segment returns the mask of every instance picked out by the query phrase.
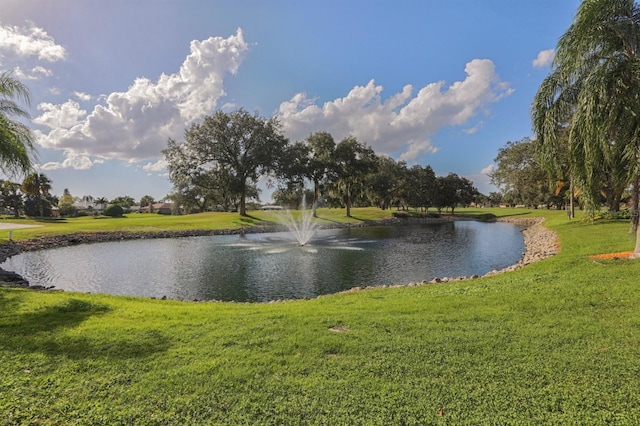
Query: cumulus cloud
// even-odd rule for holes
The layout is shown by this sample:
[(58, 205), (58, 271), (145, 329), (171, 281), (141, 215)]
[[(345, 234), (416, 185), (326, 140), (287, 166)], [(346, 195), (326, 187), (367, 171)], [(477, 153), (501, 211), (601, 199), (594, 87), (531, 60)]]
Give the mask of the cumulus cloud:
[(489, 175), (494, 172), (496, 167), (495, 164), (489, 164), (480, 171), (480, 174), (485, 175)]
[(555, 49), (544, 50), (539, 52), (536, 58), (532, 61), (532, 65), (536, 68), (541, 68), (547, 66), (551, 64), (555, 56)]
[(149, 172), (162, 172), (167, 170), (168, 166), (168, 162), (164, 159), (161, 159), (156, 162), (150, 162), (142, 166), (142, 170)]
[(328, 131), (338, 140), (351, 135), (372, 146), (377, 152), (386, 154), (399, 153), (402, 160), (412, 160), (423, 154), (436, 151), (429, 138), (445, 127), (466, 125), (480, 114), (487, 112), (488, 105), (512, 93), (508, 83), (501, 81), (495, 70), (493, 62), (487, 59), (474, 59), (465, 65), (466, 78), (445, 87), (445, 81), (432, 83), (418, 90), (415, 95), (412, 85), (407, 85), (400, 91), (383, 100), (382, 95), (383, 87), (370, 80), (366, 86), (356, 86), (344, 97), (318, 105), (304, 93), (299, 93), (279, 106), (278, 114), (286, 134), (293, 140), (301, 140), (313, 132), (321, 130)]
[[(179, 137), (184, 131), (185, 125), (213, 112), (220, 98), (224, 96), (224, 79), (226, 75), (236, 73), (248, 49), (248, 45), (244, 40), (242, 30), (238, 29), (236, 34), (226, 38), (214, 37), (201, 41), (191, 41), (190, 52), (176, 73), (162, 75), (155, 81), (145, 78), (136, 78), (126, 91), (113, 93), (99, 97), (99, 101), (88, 114), (79, 108), (78, 102), (70, 100), (61, 105), (41, 104), (38, 108), (44, 113), (35, 122), (49, 127), (51, 131), (38, 133), (38, 144), (45, 148), (63, 151), (69, 160), (68, 165), (84, 167), (89, 163), (75, 161), (84, 156), (107, 159), (116, 159), (133, 162), (160, 157), (168, 137)], [(74, 96), (83, 101), (90, 99), (89, 95), (77, 91)]]
[(84, 102), (88, 102), (92, 99), (91, 95), (86, 93), (82, 92), (75, 91), (74, 94), (78, 99)]
[(21, 67), (16, 67), (13, 72), (15, 77), (20, 80), (39, 80), (45, 77), (49, 77), (53, 75), (52, 71), (41, 66), (35, 66), (29, 71), (23, 71)]
[(34, 123), (46, 126), (52, 129), (61, 128), (68, 128), (77, 125), (86, 115), (86, 111), (81, 109), (77, 102), (69, 100), (63, 104), (56, 105), (49, 103), (42, 103), (37, 106), (38, 110), (43, 112), (42, 114), (33, 120)]
[(78, 170), (86, 170), (92, 167), (93, 163), (91, 159), (87, 156), (83, 155), (77, 155), (72, 153), (67, 155), (67, 157), (64, 161), (60, 162), (49, 162), (38, 166), (39, 169), (44, 170), (56, 170), (70, 168)]
[(62, 46), (56, 44), (53, 38), (47, 32), (31, 23), (27, 27), (9, 26), (0, 25), (0, 52), (6, 52), (15, 55), (30, 57), (36, 57), (41, 60), (52, 62), (64, 60), (66, 56), (66, 49)]

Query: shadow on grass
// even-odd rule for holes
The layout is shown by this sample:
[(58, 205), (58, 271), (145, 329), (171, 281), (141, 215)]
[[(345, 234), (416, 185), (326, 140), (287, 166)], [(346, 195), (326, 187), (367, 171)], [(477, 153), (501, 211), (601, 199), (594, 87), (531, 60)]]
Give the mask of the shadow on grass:
[(363, 222), (372, 221), (370, 220), (359, 218), (355, 216), (350, 216), (351, 219)]
[(170, 347), (170, 341), (158, 330), (138, 330), (127, 333), (111, 332), (105, 328), (101, 328), (96, 331), (87, 331), (86, 335), (79, 335), (68, 332), (90, 318), (104, 315), (112, 309), (108, 306), (77, 299), (71, 299), (59, 304), (45, 307), (35, 311), (24, 313), (19, 312), (20, 297), (9, 297), (0, 293), (0, 307), (4, 315), (0, 319), (0, 333), (4, 349), (22, 353), (37, 352), (52, 356), (65, 356), (72, 359), (83, 359), (109, 357), (125, 359), (145, 357), (166, 350)]
[(278, 225), (278, 221), (262, 219), (248, 214), (249, 215), (243, 216), (239, 216), (239, 219), (234, 223), (236, 223), (242, 226), (265, 226)]
[(36, 217), (27, 217), (27, 220), (29, 220), (41, 223), (49, 223), (53, 224), (60, 223), (67, 223), (67, 219), (65, 218), (60, 217), (56, 218)]

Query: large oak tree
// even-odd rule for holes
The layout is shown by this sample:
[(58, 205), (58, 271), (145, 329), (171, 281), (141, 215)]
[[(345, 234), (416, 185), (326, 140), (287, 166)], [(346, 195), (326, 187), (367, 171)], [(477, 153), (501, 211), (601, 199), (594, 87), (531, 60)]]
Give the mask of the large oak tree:
[[(224, 176), (226, 187), (239, 198), (239, 214), (246, 217), (246, 198), (248, 189), (257, 182), (260, 176), (271, 173), (277, 169), (287, 145), (287, 140), (282, 134), (279, 122), (275, 118), (267, 119), (249, 113), (242, 108), (229, 113), (219, 110), (213, 115), (205, 117), (202, 123), (192, 125), (185, 131), (185, 141), (179, 144), (170, 139), (168, 148), (165, 153), (171, 175), (174, 158), (181, 158), (196, 169), (192, 175), (197, 176), (213, 170), (212, 176)], [(180, 155), (174, 155), (176, 150), (180, 150)]]

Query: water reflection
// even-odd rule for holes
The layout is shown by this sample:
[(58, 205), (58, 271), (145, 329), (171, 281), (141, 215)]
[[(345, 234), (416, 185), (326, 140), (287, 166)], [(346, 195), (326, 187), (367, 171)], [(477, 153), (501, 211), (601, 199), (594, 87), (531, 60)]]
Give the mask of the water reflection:
[(55, 287), (70, 291), (97, 292), (124, 295), (206, 300), (264, 301), (277, 299), (313, 297), (359, 286), (405, 283), (447, 276), (478, 275), (516, 263), (524, 249), (521, 229), (507, 223), (450, 222), (441, 224), (416, 226), (372, 227), (317, 231), (315, 238), (303, 248), (286, 233), (258, 234), (170, 239), (152, 239), (95, 244), (26, 253), (14, 257), (0, 266), (18, 272), (34, 284)]

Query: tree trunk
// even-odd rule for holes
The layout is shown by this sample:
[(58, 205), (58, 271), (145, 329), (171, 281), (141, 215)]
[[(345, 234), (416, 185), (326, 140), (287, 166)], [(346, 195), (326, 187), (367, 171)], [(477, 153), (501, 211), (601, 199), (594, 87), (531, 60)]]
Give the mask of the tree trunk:
[(317, 204), (319, 197), (319, 185), (318, 183), (314, 181), (314, 195), (312, 205), (313, 217), (317, 219)]
[(246, 211), (246, 198), (245, 191), (243, 190), (240, 195), (239, 208), (239, 212), (240, 216), (247, 216)]
[(637, 231), (639, 219), (640, 207), (640, 174), (634, 180), (632, 187), (631, 210), (631, 232), (634, 233)]
[(640, 226), (636, 228), (636, 242), (634, 250), (634, 257), (640, 257)]
[(569, 218), (572, 219), (575, 217), (574, 197), (574, 192), (573, 181), (570, 181), (570, 186), (569, 191), (570, 193), (569, 198), (570, 196), (570, 201), (569, 210), (570, 208), (569, 214)]

